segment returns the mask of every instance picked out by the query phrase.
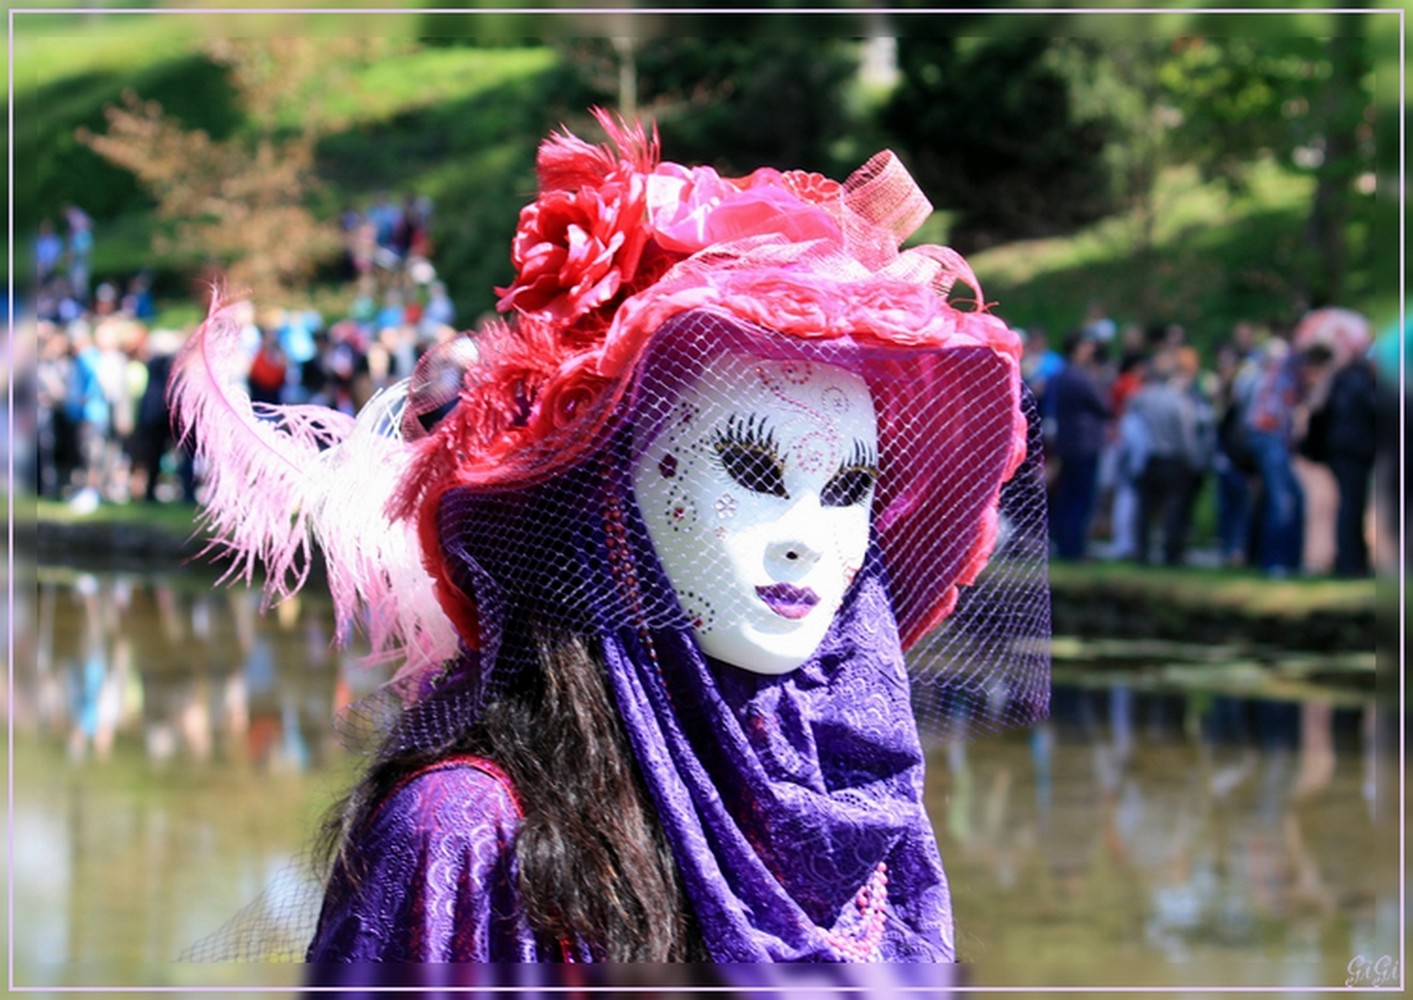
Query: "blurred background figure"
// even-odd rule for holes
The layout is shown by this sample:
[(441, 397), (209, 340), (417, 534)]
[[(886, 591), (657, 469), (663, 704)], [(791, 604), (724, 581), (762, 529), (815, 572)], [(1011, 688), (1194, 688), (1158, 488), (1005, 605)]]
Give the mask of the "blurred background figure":
[(1138, 480), (1139, 496), (1135, 557), (1142, 564), (1150, 559), (1150, 534), (1154, 522), (1162, 520), (1162, 559), (1165, 565), (1181, 565), (1185, 552), (1194, 491), (1195, 471), (1201, 464), (1197, 412), (1179, 370), (1175, 351), (1163, 350), (1150, 361), (1143, 385), (1128, 402), (1128, 413), (1140, 425), (1148, 448)]
[[(188, 503), (195, 503), (195, 475), (192, 457), (184, 448), (176, 450), (170, 412), (166, 397), (166, 386), (174, 355), (181, 345), (181, 336), (170, 331), (154, 331), (145, 343), (143, 359), (147, 372), (145, 388), (138, 402), (133, 441), (133, 457), (134, 469), (133, 494), (149, 502), (178, 497)], [(176, 490), (164, 496), (163, 473), (170, 460), (177, 482)]]
[(1249, 385), (1249, 396), (1242, 401), (1245, 432), (1259, 478), (1257, 560), (1261, 569), (1271, 577), (1287, 577), (1300, 570), (1303, 545), (1303, 494), (1292, 467), (1292, 442), (1294, 414), (1300, 397), (1293, 356), (1288, 341), (1273, 336), (1260, 351), (1258, 368)]
[(39, 232), (35, 242), (34, 255), (36, 286), (41, 288), (54, 277), (62, 260), (64, 249), (64, 241), (55, 230), (51, 220), (45, 219), (40, 223)]
[(1392, 575), (1400, 570), (1400, 553), (1407, 550), (1407, 539), (1400, 539), (1400, 524), (1407, 501), (1400, 487), (1401, 471), (1408, 465), (1407, 456), (1413, 449), (1413, 435), (1399, 425), (1406, 415), (1400, 413), (1402, 401), (1402, 354), (1413, 354), (1413, 321), (1400, 328), (1396, 322), (1383, 328), (1371, 348), (1370, 357), (1376, 371), (1376, 416), (1379, 433), (1376, 439), (1374, 506), (1375, 563), (1381, 573)]
[(1068, 562), (1086, 558), (1089, 531), (1094, 512), (1097, 488), (1099, 459), (1107, 438), (1110, 409), (1104, 390), (1094, 370), (1096, 341), (1077, 331), (1067, 336), (1065, 343), (1065, 364), (1048, 384), (1046, 403), (1054, 422), (1054, 437), (1050, 451), (1058, 461), (1059, 468), (1053, 491), (1051, 515), (1051, 535), (1057, 557)]
[(1245, 429), (1245, 415), (1242, 402), (1244, 392), (1248, 391), (1256, 373), (1253, 357), (1256, 343), (1255, 329), (1250, 323), (1236, 324), (1231, 339), (1218, 346), (1215, 361), (1216, 390), (1214, 396), (1217, 418), (1213, 464), (1217, 494), (1217, 545), (1222, 564), (1229, 566), (1245, 565), (1250, 540), (1252, 495), (1251, 477), (1256, 473), (1256, 465)]
[(1334, 480), (1338, 495), (1335, 519), (1333, 572), (1341, 577), (1362, 577), (1370, 574), (1369, 546), (1365, 530), (1377, 442), (1376, 389), (1373, 365), (1368, 353), (1373, 339), (1370, 325), (1363, 316), (1345, 309), (1328, 308), (1307, 315), (1296, 330), (1294, 338), (1296, 349), (1328, 360), (1310, 389), (1304, 451), (1312, 460), (1326, 464)]
[(260, 343), (251, 361), (247, 378), (250, 397), (253, 402), (271, 405), (278, 405), (283, 402), (288, 365), (288, 359), (280, 343), (279, 330), (276, 325), (268, 323), (261, 329)]
[(420, 319), (419, 328), (422, 338), (428, 341), (434, 340), (437, 333), (440, 329), (453, 327), (455, 323), (455, 309), (444, 282), (440, 281), (433, 281), (428, 288), (428, 298)]
[(66, 256), (68, 279), (74, 294), (80, 302), (88, 302), (94, 241), (91, 218), (78, 206), (71, 204), (64, 209), (67, 228)]
[(1190, 479), (1184, 498), (1186, 506), (1183, 519), (1186, 535), (1190, 539), (1198, 499), (1207, 483), (1215, 462), (1217, 415), (1214, 398), (1216, 389), (1216, 375), (1203, 368), (1201, 356), (1195, 348), (1184, 344), (1175, 350), (1176, 374), (1176, 387), (1192, 411), (1195, 450), (1188, 455)]
[(1021, 363), (1022, 377), (1044, 409), (1043, 401), (1049, 380), (1064, 367), (1065, 359), (1049, 346), (1047, 333), (1044, 327), (1034, 326), (1022, 331), (1023, 351)]
[(71, 506), (77, 513), (90, 512), (99, 505), (105, 447), (110, 425), (110, 408), (101, 377), (103, 353), (96, 343), (87, 323), (73, 323), (68, 329), (68, 344), (70, 360), (64, 405), (66, 420), (72, 428), (77, 469), (73, 480), (77, 490), (68, 498)]
[(1338, 498), (1337, 484), (1325, 460), (1324, 401), (1333, 371), (1333, 354), (1327, 345), (1318, 344), (1293, 352), (1292, 365), (1299, 393), (1292, 420), (1292, 469), (1301, 488), (1303, 504), (1301, 571), (1306, 577), (1332, 574), (1335, 555), (1335, 526)]
[(1111, 389), (1115, 426), (1109, 453), (1112, 457), (1110, 475), (1112, 492), (1110, 505), (1111, 542), (1109, 557), (1113, 559), (1136, 559), (1139, 554), (1140, 483), (1149, 454), (1151, 444), (1142, 415), (1133, 412), (1129, 404), (1142, 385), (1148, 369), (1148, 360), (1138, 355), (1126, 357)]

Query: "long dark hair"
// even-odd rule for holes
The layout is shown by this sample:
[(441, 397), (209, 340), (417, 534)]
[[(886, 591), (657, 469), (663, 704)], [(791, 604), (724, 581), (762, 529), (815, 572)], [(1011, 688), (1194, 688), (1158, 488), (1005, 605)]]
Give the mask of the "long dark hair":
[(545, 943), (580, 942), (600, 961), (700, 961), (706, 958), (674, 860), (638, 769), (617, 711), (608, 692), (601, 650), (593, 640), (512, 611), (507, 620), (503, 649), (533, 650), (503, 696), (494, 701), (469, 729), (440, 746), (383, 755), (325, 818), (319, 852), (329, 870), (337, 859), (356, 881), (358, 860), (349, 849), (354, 834), (402, 778), (436, 760), (463, 752), (485, 757), (504, 769), (518, 792), (525, 811), (516, 842), (519, 893), (530, 924)]

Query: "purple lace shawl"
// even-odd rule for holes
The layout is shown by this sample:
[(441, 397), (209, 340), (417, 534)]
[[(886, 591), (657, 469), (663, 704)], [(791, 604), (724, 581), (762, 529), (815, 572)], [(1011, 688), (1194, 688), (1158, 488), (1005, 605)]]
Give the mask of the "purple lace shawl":
[(876, 557), (872, 558), (815, 657), (786, 676), (766, 677), (705, 660), (688, 631), (619, 636), (607, 649), (610, 676), (625, 724), (669, 839), (710, 954), (717, 962), (882, 960), (891, 961), (952, 961), (954, 953), (949, 892), (929, 818), (922, 804), (923, 759), (911, 710), (907, 676)]
[[(494, 696), (524, 651), (501, 648), (498, 626), (505, 603), (565, 590), (547, 581), (581, 580), (575, 605), (534, 609), (599, 636), (613, 697), (672, 850), (708, 952), (715, 963), (954, 960), (949, 891), (929, 818), (923, 806), (923, 755), (911, 707), (909, 682), (876, 543), (815, 656), (793, 672), (771, 678), (705, 659), (648, 544), (628, 484), (627, 446), (621, 437), (616, 454), (516, 497), (451, 493), (440, 508), (443, 539), (463, 589), (475, 596), (482, 621), (482, 656), (469, 655), (406, 717), (394, 737), (402, 746), (431, 745)], [(513, 893), (515, 822), (500, 784), (452, 769), (427, 774), (398, 790), (352, 847), (370, 867), (359, 892), (334, 873), (310, 960), (563, 960), (557, 949), (535, 945)], [(537, 510), (564, 510), (570, 497), (584, 513), (573, 525), (540, 523)]]

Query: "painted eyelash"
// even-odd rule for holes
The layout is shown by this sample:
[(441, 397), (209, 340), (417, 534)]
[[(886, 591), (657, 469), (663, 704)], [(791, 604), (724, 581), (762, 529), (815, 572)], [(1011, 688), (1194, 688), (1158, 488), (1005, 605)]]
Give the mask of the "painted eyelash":
[(740, 415), (730, 415), (723, 429), (718, 429), (712, 446), (719, 452), (728, 447), (736, 447), (763, 453), (783, 463), (775, 433), (763, 416), (753, 414), (743, 419)]
[(878, 464), (879, 460), (876, 448), (865, 444), (862, 440), (854, 439), (853, 448), (847, 460), (841, 465), (840, 472), (846, 471), (850, 469), (858, 469), (871, 472), (876, 479), (879, 473)]

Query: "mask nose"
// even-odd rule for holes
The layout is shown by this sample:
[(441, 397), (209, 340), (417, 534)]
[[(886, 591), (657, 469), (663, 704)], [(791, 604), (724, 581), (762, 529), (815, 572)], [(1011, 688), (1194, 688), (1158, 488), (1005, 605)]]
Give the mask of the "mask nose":
[(820, 560), (821, 552), (817, 548), (799, 538), (791, 538), (772, 543), (767, 549), (767, 559), (773, 568), (786, 573), (793, 571), (802, 573), (813, 567)]

